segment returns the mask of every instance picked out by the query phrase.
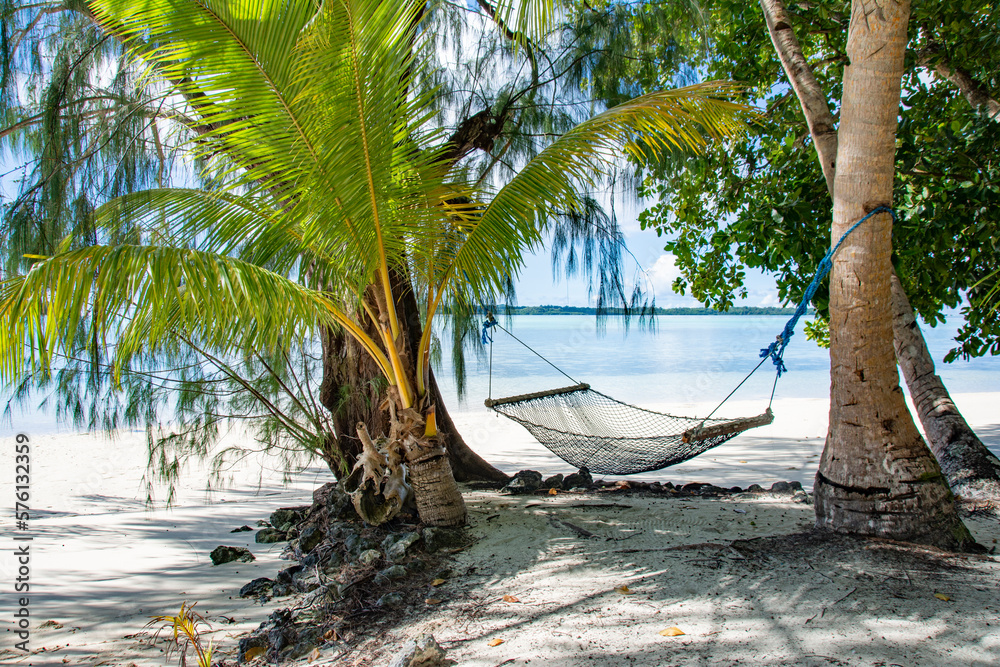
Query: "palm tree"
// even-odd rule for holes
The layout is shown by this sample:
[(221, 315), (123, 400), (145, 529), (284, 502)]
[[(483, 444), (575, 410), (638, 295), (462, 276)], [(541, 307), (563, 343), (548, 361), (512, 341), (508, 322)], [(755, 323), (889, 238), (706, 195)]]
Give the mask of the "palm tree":
[[(0, 295), (0, 368), (6, 381), (47, 365), (52, 357), (92, 343), (109, 347), (116, 368), (182, 340), (219, 358), (284, 348), (322, 326), (346, 330), (374, 362), (388, 383), (389, 432), (372, 436), (362, 424), (357, 433), (365, 445), (354, 482), (387, 509), (367, 512), (375, 520), (387, 518), (399, 506), (404, 463), (422, 521), (432, 525), (458, 525), (465, 521), (465, 508), (437, 433), (434, 404), (428, 390), (431, 324), (444, 303), (459, 309), (492, 302), (518, 272), (522, 254), (537, 245), (551, 215), (579, 209), (581, 190), (593, 185), (623, 150), (639, 157), (667, 148), (697, 148), (709, 138), (738, 132), (737, 105), (720, 99), (727, 86), (705, 85), (644, 96), (586, 121), (541, 152), (495, 192), (450, 170), (440, 133), (427, 129), (433, 98), (410, 85), (420, 68), (418, 19), (423, 3), (339, 0), (318, 7), (308, 0), (262, 1), (257, 3), (96, 0), (90, 4), (100, 23), (177, 89), (188, 105), (211, 104), (212, 111), (190, 151), (219, 170), (221, 186), (215, 190), (171, 188), (147, 191), (112, 201), (97, 216), (117, 229), (124, 218), (141, 231), (138, 243), (88, 246), (38, 258), (26, 275), (4, 281)], [(392, 277), (405, 275), (415, 288), (424, 326), (415, 354), (407, 344)]]

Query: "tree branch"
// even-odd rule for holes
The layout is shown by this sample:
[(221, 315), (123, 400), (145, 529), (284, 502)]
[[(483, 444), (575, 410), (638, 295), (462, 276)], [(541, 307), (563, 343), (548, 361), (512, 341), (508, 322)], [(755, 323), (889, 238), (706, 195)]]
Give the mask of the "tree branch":
[(832, 198), (838, 141), (833, 116), (826, 97), (805, 57), (792, 28), (784, 3), (780, 0), (760, 0), (771, 39), (786, 74), (799, 100), (816, 149), (826, 181), (828, 191)]
[(956, 66), (934, 45), (922, 51), (918, 56), (918, 65), (934, 72), (938, 78), (949, 82), (956, 87), (974, 109), (985, 114), (988, 119), (1000, 122), (1000, 103), (989, 94), (987, 90), (966, 71)]

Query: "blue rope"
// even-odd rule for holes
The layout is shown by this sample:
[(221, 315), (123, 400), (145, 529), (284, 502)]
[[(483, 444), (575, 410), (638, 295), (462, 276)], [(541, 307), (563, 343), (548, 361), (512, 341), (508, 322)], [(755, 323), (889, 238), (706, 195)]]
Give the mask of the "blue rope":
[(822, 281), (833, 267), (832, 259), (846, 238), (858, 227), (869, 218), (881, 212), (888, 212), (892, 216), (894, 224), (897, 220), (895, 213), (891, 207), (884, 205), (880, 205), (852, 225), (841, 237), (836, 244), (825, 256), (820, 262), (816, 273), (804, 293), (801, 301), (796, 310), (774, 342), (760, 351), (760, 359), (770, 356), (777, 371), (777, 376), (780, 377), (782, 373), (787, 371), (783, 361), (783, 356), (785, 349), (794, 333), (794, 329), (798, 321), (806, 311)]
[(493, 342), (493, 338), (489, 329), (498, 325), (497, 321), (493, 317), (490, 313), (487, 318), (483, 323), (482, 330), (482, 343), (484, 346)]

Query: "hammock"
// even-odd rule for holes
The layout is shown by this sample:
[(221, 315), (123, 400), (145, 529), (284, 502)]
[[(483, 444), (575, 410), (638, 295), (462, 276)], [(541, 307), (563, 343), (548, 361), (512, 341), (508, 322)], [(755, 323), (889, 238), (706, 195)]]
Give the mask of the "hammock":
[(598, 474), (625, 475), (657, 470), (685, 461), (725, 442), (746, 430), (772, 423), (773, 417), (770, 407), (760, 416), (740, 419), (699, 419), (663, 414), (621, 402), (592, 389), (585, 383), (563, 388), (493, 400), (486, 399), (486, 406), (522, 425), (542, 444), (569, 464)]
[(775, 387), (778, 379), (785, 370), (783, 354), (794, 332), (794, 327), (806, 310), (821, 282), (832, 267), (832, 259), (847, 237), (865, 221), (878, 213), (887, 212), (896, 220), (895, 212), (887, 205), (879, 205), (853, 224), (823, 258), (794, 313), (774, 342), (760, 350), (761, 361), (706, 418), (701, 419), (663, 414), (618, 401), (579, 383), (501, 326), (490, 314), (482, 328), (482, 343), (490, 345), (490, 392), (492, 388), (492, 338), (488, 332), (491, 327), (498, 327), (576, 384), (563, 388), (484, 401), (486, 406), (525, 427), (539, 442), (569, 464), (600, 474), (630, 475), (661, 469), (695, 457), (749, 429), (773, 423), (772, 405), (774, 394), (774, 387), (766, 411), (755, 417), (732, 419), (711, 419), (713, 415), (769, 357), (776, 368)]

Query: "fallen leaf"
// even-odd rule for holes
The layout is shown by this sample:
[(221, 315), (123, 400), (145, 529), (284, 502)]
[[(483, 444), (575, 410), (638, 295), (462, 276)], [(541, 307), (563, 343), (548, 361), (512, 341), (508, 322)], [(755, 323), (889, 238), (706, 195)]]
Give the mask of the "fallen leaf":
[(737, 462), (742, 463), (747, 463), (747, 461), (745, 460), (740, 460)]
[(258, 646), (259, 647), (252, 647), (247, 650), (244, 655), (244, 661), (250, 661), (266, 653), (266, 648)]
[(434, 579), (431, 583), (432, 586), (436, 587), (446, 583), (447, 579), (438, 578)]
[(550, 494), (548, 495), (557, 495), (558, 491), (554, 488), (550, 488), (548, 493)]
[(659, 634), (663, 636), (670, 637), (685, 635), (685, 633), (676, 626), (672, 626), (668, 628), (660, 631)]
[(950, 601), (951, 599), (948, 595), (940, 593), (934, 593), (934, 597), (935, 597), (943, 601)]
[(426, 600), (425, 598), (425, 603), (429, 605), (434, 605), (439, 604), (443, 601), (442, 600), (437, 598), (427, 598)]
[(616, 587), (615, 590), (617, 592), (624, 595), (629, 595), (634, 594), (635, 591), (631, 590), (627, 585), (621, 585), (623, 586)]
[(504, 643), (504, 639), (497, 638), (492, 640), (488, 643), (489, 646), (494, 647)]
[(509, 603), (518, 603), (521, 601), (516, 597), (512, 595), (506, 594), (502, 596), (502, 600)]
[(335, 629), (331, 628), (323, 635), (324, 640), (329, 641), (334, 640), (338, 640), (340, 639)]
[(319, 648), (314, 648), (308, 655), (307, 660), (310, 662), (314, 662), (318, 660), (321, 655)]

